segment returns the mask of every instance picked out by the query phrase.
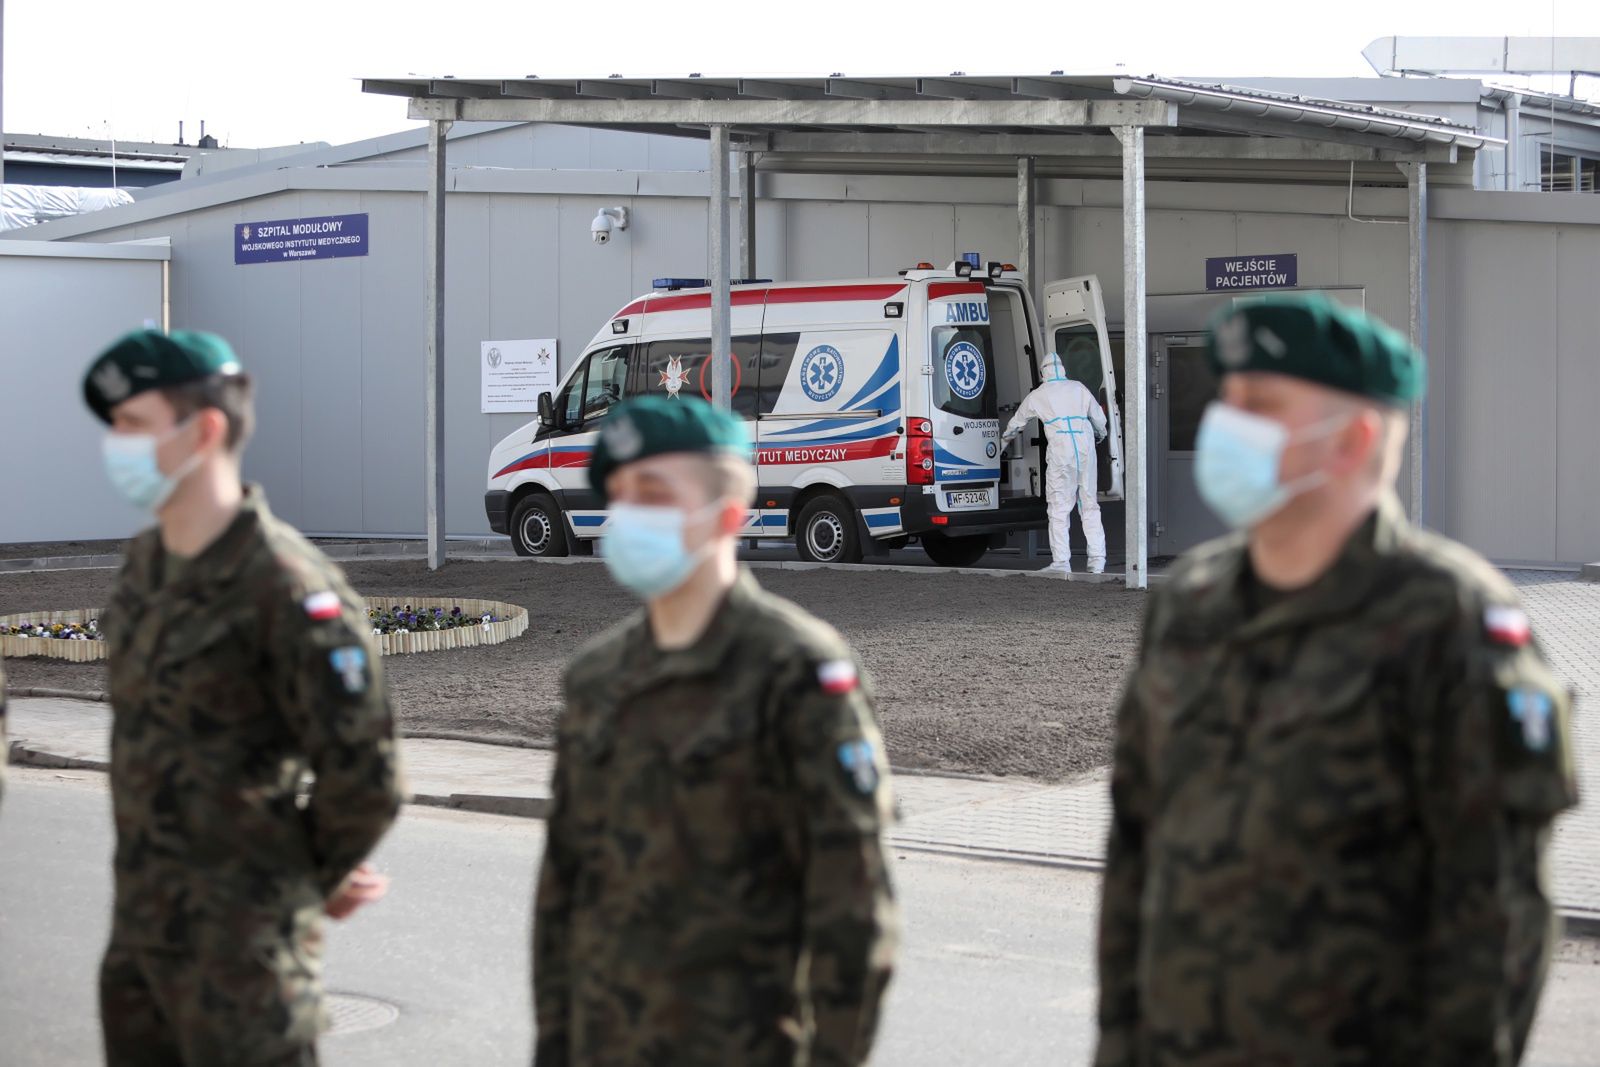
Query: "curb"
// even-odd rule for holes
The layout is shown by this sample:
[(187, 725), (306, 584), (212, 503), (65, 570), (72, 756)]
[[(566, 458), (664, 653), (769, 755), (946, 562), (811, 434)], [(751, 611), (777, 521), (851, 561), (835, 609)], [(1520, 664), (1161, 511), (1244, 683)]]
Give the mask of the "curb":
[(87, 556), (43, 557), (0, 560), (0, 573), (26, 572), (49, 570), (94, 569), (109, 569), (120, 568), (125, 558), (120, 555), (91, 555)]
[(1600, 583), (1600, 562), (1583, 565), (1580, 570), (1580, 580)]
[[(891, 832), (886, 843), (890, 849), (978, 861), (1091, 872), (1103, 871), (1104, 862), (1096, 858), (948, 844), (911, 838), (898, 838)], [(415, 805), (477, 813), (543, 820), (547, 818), (552, 806), (551, 798), (520, 795), (454, 793), (450, 794), (414, 794), (405, 801)], [(36, 749), (19, 740), (10, 744), (10, 763), (38, 769), (108, 771), (110, 765), (105, 761), (63, 756)], [(1600, 910), (1556, 908), (1562, 926), (1560, 936), (1571, 939), (1600, 940)]]
[(1557, 907), (1556, 912), (1562, 923), (1562, 936), (1570, 938), (1579, 938), (1589, 940), (1600, 940), (1600, 912), (1587, 909), (1564, 909)]
[[(435, 730), (402, 730), (399, 739), (439, 740), (481, 744), (530, 750), (554, 751), (556, 747), (553, 741), (498, 734), (476, 734), (465, 731)], [(38, 687), (27, 687), (9, 691), (11, 699), (44, 698), (77, 700), (109, 704), (109, 694), (103, 691), (83, 691)], [(890, 766), (891, 774), (901, 777), (937, 778), (987, 782), (1005, 782), (1012, 779), (960, 771), (918, 768), (903, 768)], [(41, 758), (59, 758), (39, 750)]]
[(9, 697), (13, 699), (36, 698), (63, 699), (105, 703), (109, 703), (109, 694), (101, 690), (89, 691), (70, 690), (45, 687), (24, 687), (9, 691)]
[[(478, 813), (503, 815), (539, 819), (546, 818), (552, 805), (550, 799), (541, 797), (457, 793), (448, 795), (430, 794), (415, 794), (405, 801), (416, 805), (456, 809)], [(10, 745), (10, 762), (16, 765), (39, 769), (62, 770), (66, 769), (109, 772), (108, 761), (58, 755), (29, 746), (25, 741), (18, 740)]]

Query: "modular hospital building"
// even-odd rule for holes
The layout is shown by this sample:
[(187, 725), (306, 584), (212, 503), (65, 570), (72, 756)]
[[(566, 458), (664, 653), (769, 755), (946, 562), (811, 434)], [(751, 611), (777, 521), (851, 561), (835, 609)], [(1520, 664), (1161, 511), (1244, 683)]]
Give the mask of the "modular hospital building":
[[(482, 411), (483, 342), (551, 338), (564, 369), (606, 320), (663, 276), (707, 276), (710, 177), (704, 128), (669, 137), (644, 120), (577, 125), (491, 120), (519, 103), (622, 105), (671, 100), (794, 103), (790, 117), (839, 99), (863, 106), (849, 128), (774, 118), (765, 126), (732, 126), (754, 275), (778, 281), (891, 276), (922, 261), (944, 266), (966, 252), (1023, 265), (1037, 294), (1051, 279), (1098, 274), (1118, 351), (1126, 347), (1124, 165), (1113, 127), (1143, 108), (1144, 409), (1149, 555), (1173, 555), (1218, 530), (1192, 488), (1193, 428), (1214, 387), (1200, 355), (1208, 315), (1247, 290), (1323, 290), (1407, 329), (1420, 276), (1432, 392), (1401, 494), (1425, 523), (1505, 564), (1575, 564), (1600, 559), (1600, 197), (1583, 194), (1600, 154), (1600, 109), (1578, 101), (1504, 92), (1473, 80), (1376, 78), (1310, 82), (1182, 82), (1163, 79), (944, 79), (793, 81), (426, 82), (369, 88), (410, 97), (420, 118), (447, 118), (442, 517), (450, 536), (489, 536), (483, 493), (490, 447), (533, 415)], [(122, 536), (138, 521), (99, 485), (95, 426), (77, 399), (77, 376), (99, 345), (147, 318), (228, 336), (257, 380), (261, 420), (246, 466), (280, 515), (309, 533), (415, 537), (425, 530), (429, 129), (221, 168), (148, 190), (135, 204), (12, 232), (0, 244), (0, 421), (9, 439), (52, 443), (0, 476), (0, 541)], [(1088, 119), (1067, 137), (1011, 123), (1027, 101), (1082, 101)], [(926, 98), (995, 117), (964, 144), (916, 119)], [(1424, 260), (1414, 277), (1416, 180), (1399, 166), (1426, 163)], [(602, 208), (626, 208), (628, 225), (597, 244), (590, 229)], [(1114, 506), (1105, 516), (1116, 557), (1125, 524)], [(880, 125), (867, 105), (895, 104), (894, 125)], [(1095, 106), (1124, 108), (1096, 127)]]

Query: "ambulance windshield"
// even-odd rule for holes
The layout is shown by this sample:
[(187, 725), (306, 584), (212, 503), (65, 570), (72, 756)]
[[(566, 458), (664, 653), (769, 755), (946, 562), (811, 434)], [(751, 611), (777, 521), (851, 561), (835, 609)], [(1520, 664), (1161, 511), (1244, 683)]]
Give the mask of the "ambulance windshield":
[(968, 418), (997, 418), (990, 327), (986, 324), (936, 326), (932, 331), (933, 401), (938, 408), (951, 414)]

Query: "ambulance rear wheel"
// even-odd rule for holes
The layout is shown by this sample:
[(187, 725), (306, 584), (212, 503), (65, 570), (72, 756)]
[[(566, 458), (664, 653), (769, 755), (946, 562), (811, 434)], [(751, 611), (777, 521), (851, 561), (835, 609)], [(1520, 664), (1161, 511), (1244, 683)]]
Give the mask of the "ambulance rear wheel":
[(521, 500), (513, 510), (510, 526), (511, 539), (515, 553), (520, 556), (551, 557), (568, 555), (569, 548), (560, 507), (551, 498), (541, 495), (532, 495)]
[(827, 563), (856, 563), (862, 560), (862, 550), (857, 529), (857, 518), (853, 507), (841, 497), (830, 493), (813, 499), (802, 508), (796, 529), (796, 543), (799, 554), (804, 561)]
[(977, 563), (988, 552), (989, 540), (988, 535), (955, 536), (930, 532), (922, 535), (922, 544), (927, 554), (934, 563), (947, 567), (968, 567)]

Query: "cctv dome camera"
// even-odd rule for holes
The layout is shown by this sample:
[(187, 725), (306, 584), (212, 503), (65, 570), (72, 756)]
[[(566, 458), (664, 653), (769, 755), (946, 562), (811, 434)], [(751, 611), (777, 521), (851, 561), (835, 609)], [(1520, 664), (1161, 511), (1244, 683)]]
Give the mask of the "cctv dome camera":
[(609, 242), (614, 230), (626, 230), (628, 223), (628, 210), (623, 207), (601, 208), (591, 224), (591, 238), (596, 244), (604, 245)]

